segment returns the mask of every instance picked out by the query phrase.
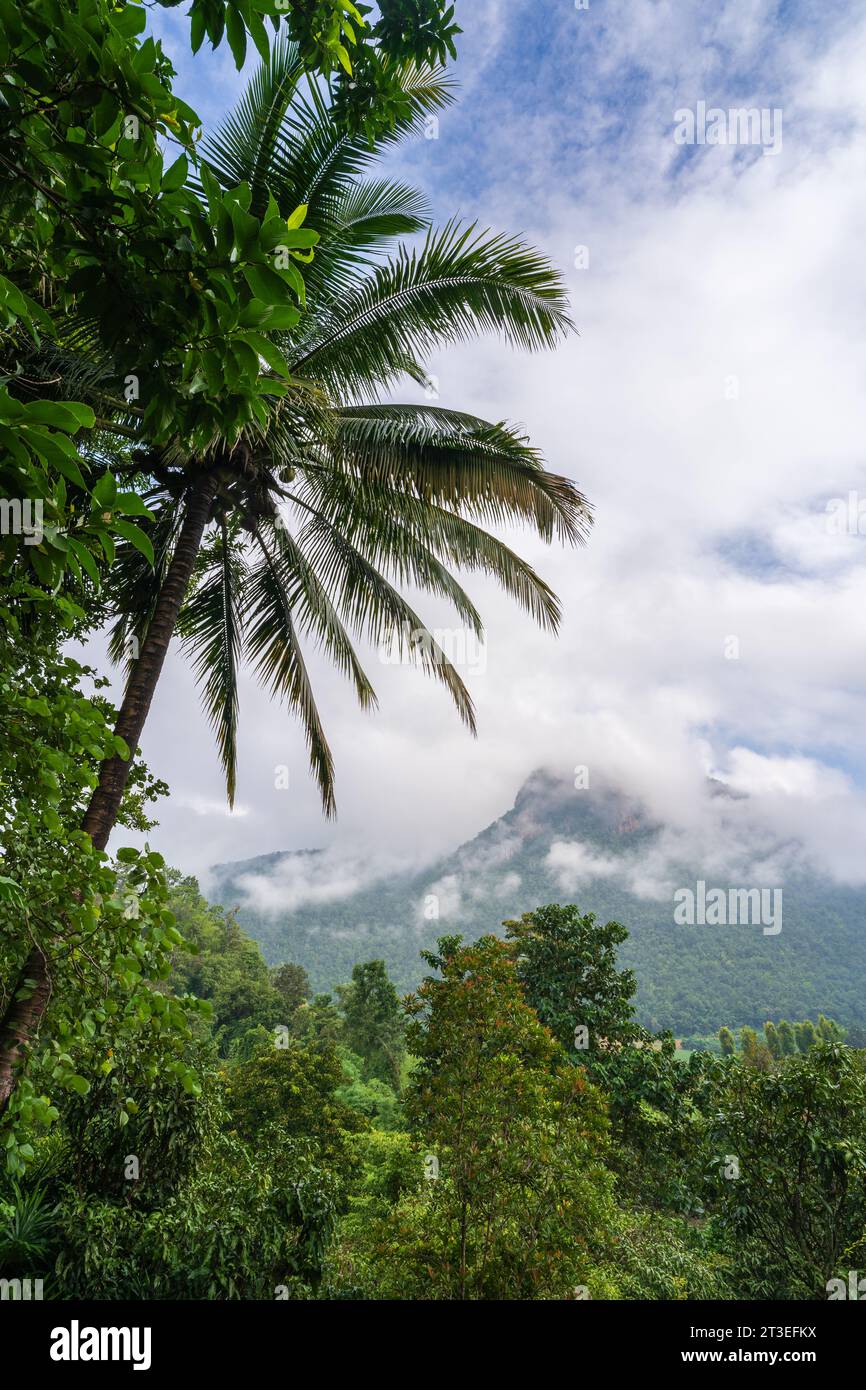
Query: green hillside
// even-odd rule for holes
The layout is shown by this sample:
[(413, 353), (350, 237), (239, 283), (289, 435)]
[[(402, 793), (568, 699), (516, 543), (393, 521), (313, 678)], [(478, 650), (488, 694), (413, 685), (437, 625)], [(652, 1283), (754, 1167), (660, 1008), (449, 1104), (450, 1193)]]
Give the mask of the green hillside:
[[(608, 870), (576, 894), (565, 891), (546, 858), (554, 841), (579, 842), (600, 860), (633, 859), (654, 848), (663, 828), (646, 821), (638, 807), (613, 791), (579, 791), (539, 771), (526, 782), (511, 809), (472, 840), (423, 872), (392, 876), (341, 899), (302, 907), (290, 913), (255, 911), (240, 881), (250, 875), (269, 875), (291, 868), (292, 851), (217, 867), (210, 895), (227, 907), (239, 906), (239, 922), (258, 940), (269, 963), (292, 960), (304, 965), (317, 989), (328, 990), (348, 978), (357, 960), (383, 958), (400, 989), (414, 988), (423, 973), (418, 951), (431, 948), (442, 931), (460, 931), (468, 938), (500, 930), (502, 922), (544, 903), (578, 898), (581, 909), (621, 921), (631, 933), (621, 961), (638, 972), (638, 1016), (645, 1025), (685, 1033), (709, 1033), (721, 1024), (761, 1026), (769, 1017), (814, 1017), (822, 1010), (846, 1025), (866, 1025), (866, 891), (840, 886), (801, 869), (784, 878), (783, 931), (764, 936), (760, 926), (675, 926), (673, 901), (640, 898), (623, 886), (625, 876)], [(709, 876), (697, 865), (683, 865), (677, 881), (687, 886)], [(425, 897), (439, 888), (439, 919), (424, 917)], [(719, 786), (710, 784), (707, 795), (720, 795)], [(712, 881), (719, 888), (742, 886)]]

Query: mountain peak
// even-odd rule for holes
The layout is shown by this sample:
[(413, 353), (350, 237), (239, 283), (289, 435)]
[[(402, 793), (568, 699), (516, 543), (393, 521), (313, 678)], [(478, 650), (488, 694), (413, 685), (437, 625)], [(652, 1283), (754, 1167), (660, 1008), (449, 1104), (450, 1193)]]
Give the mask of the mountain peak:
[(630, 932), (619, 959), (638, 974), (638, 1021), (679, 1034), (714, 1032), (721, 1024), (761, 1026), (768, 1017), (811, 1017), (824, 1010), (844, 1024), (866, 1024), (866, 1008), (859, 982), (866, 976), (865, 891), (843, 888), (797, 864), (784, 880), (784, 930), (771, 937), (748, 925), (683, 927), (674, 921), (674, 889), (705, 880), (709, 888), (777, 886), (792, 858), (770, 839), (756, 840), (753, 826), (741, 815), (745, 798), (716, 779), (707, 779), (707, 814), (692, 825), (662, 823), (638, 798), (594, 778), (587, 788), (542, 766), (525, 779), (510, 810), (428, 869), (391, 872), (385, 867), (374, 881), (364, 861), (338, 852), (288, 852), (219, 868), (215, 876), (218, 900), (229, 906), (241, 903), (240, 922), (260, 943), (269, 963), (291, 960), (305, 966), (316, 989), (331, 989), (348, 979), (357, 961), (383, 958), (400, 989), (414, 989), (425, 970), (418, 956), (444, 934), (457, 931), (467, 939), (502, 931), (502, 923), (549, 902), (572, 903), (604, 920), (619, 920)]

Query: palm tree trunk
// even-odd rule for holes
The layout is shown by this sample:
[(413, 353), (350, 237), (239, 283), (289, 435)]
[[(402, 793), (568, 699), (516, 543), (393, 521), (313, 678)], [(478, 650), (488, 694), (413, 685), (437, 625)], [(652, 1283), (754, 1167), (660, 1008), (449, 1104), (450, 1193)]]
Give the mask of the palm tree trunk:
[(142, 733), (200, 548), (216, 486), (212, 475), (202, 474), (195, 490), (188, 493), (184, 520), (174, 554), (166, 575), (142, 649), (130, 676), (115, 727), (115, 733), (124, 739), (130, 750), (130, 760), (116, 756), (102, 763), (98, 785), (93, 794), (81, 828), (90, 835), (95, 849), (104, 850), (116, 821), (132, 761)]
[[(124, 739), (130, 750), (129, 760), (116, 756), (104, 761), (82, 825), (97, 850), (104, 850), (117, 818), (123, 793), (201, 544), (216, 489), (214, 474), (201, 472), (194, 487), (187, 494), (184, 521), (139, 658), (132, 670), (115, 726), (115, 733)], [(22, 1048), (35, 1036), (50, 998), (51, 979), (47, 960), (41, 950), (35, 946), (24, 963), (9, 1006), (0, 1026), (0, 1116), (4, 1112), (15, 1086), (15, 1065)]]
[(0, 1028), (0, 1118), (4, 1112), (15, 1087), (15, 1067), (20, 1047), (36, 1034), (41, 1019), (47, 1007), (51, 992), (51, 979), (45, 958), (40, 949), (34, 947), (22, 967), (12, 993), (12, 999)]

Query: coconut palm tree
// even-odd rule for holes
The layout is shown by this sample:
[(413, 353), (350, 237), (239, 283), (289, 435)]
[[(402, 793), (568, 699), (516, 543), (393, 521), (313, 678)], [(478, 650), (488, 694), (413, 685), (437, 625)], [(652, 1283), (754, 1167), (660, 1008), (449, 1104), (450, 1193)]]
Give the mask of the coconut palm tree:
[[(443, 74), (404, 66), (398, 77), (404, 99), (391, 132), (373, 144), (344, 132), (331, 117), (326, 91), (303, 75), (296, 46), (279, 39), (236, 108), (203, 151), (209, 174), (225, 189), (248, 186), (251, 212), (261, 217), (273, 198), (282, 217), (306, 206), (306, 226), (319, 233), (314, 256), (303, 268), (306, 310), (292, 330), (260, 330), (264, 356), (281, 376), (282, 392), (266, 416), (194, 457), (177, 444), (152, 448), (141, 431), (141, 417), (115, 409), (92, 447), (135, 481), (151, 512), (152, 565), (131, 545), (119, 547), (107, 588), (116, 613), (111, 652), (131, 658), (116, 730), (131, 752), (104, 762), (82, 826), (98, 850), (106, 847), (172, 637), (177, 634), (193, 663), (224, 766), (229, 803), (235, 796), (239, 671), (243, 661), (301, 718), (325, 813), (334, 814), (334, 767), (305, 662), (304, 643), (314, 643), (351, 680), (361, 706), (373, 707), (376, 697), (354, 644), (410, 633), (418, 663), (445, 684), (464, 722), (474, 730), (473, 702), (453, 665), (400, 591), (402, 584), (446, 598), (467, 628), (480, 634), (482, 619), (453, 571), (491, 574), (540, 625), (555, 631), (561, 614), (556, 596), (533, 568), (485, 527), (519, 522), (547, 541), (579, 542), (590, 522), (588, 503), (571, 481), (550, 471), (519, 430), (454, 410), (382, 400), (407, 376), (423, 383), (432, 350), (491, 330), (521, 349), (551, 348), (571, 329), (563, 281), (544, 257), (518, 240), (452, 222), (433, 231), (423, 197), (403, 183), (372, 175), (371, 167), (389, 145), (422, 129), (424, 121), (452, 99)], [(32, 1037), (51, 994), (47, 963), (36, 949), (23, 965), (21, 989), (0, 1026), (0, 1057), (8, 1077), (22, 1040)], [(90, 344), (86, 365), (67, 350), (61, 377), (75, 376), (77, 398), (86, 400), (90, 381), (102, 414), (97, 355)], [(118, 455), (117, 434), (137, 447)]]
[[(307, 308), (297, 328), (269, 335), (289, 366), (290, 389), (265, 427), (251, 425), (238, 445), (198, 461), (171, 450), (146, 457), (156, 563), (152, 568), (133, 547), (121, 547), (115, 572), (113, 655), (136, 650), (117, 730), (134, 750), (149, 709), (169, 640), (176, 630), (194, 664), (224, 766), (230, 804), (235, 796), (239, 669), (243, 659), (300, 716), (326, 814), (334, 811), (334, 768), (304, 661), (303, 639), (313, 640), (351, 680), (363, 708), (376, 700), (355, 648), (358, 637), (380, 644), (395, 631), (412, 632), (419, 664), (445, 684), (464, 722), (474, 730), (473, 703), (455, 668), (396, 586), (406, 583), (448, 599), (467, 628), (480, 635), (482, 619), (452, 570), (491, 574), (542, 626), (556, 630), (560, 614), (556, 596), (532, 568), (484, 526), (517, 521), (531, 526), (544, 540), (580, 541), (589, 523), (589, 505), (570, 480), (551, 473), (523, 435), (509, 426), (431, 405), (383, 403), (382, 395), (408, 376), (426, 383), (425, 361), (434, 348), (492, 329), (521, 349), (549, 348), (571, 329), (563, 282), (543, 256), (516, 240), (453, 223), (431, 231), (423, 196), (403, 183), (367, 175), (385, 146), (412, 134), (452, 97), (447, 78), (407, 67), (400, 77), (406, 103), (393, 131), (374, 147), (335, 126), (323, 90), (303, 75), (296, 47), (283, 39), (255, 75), (237, 107), (203, 149), (207, 167), (225, 189), (248, 184), (251, 212), (260, 216), (273, 196), (283, 216), (306, 205), (306, 224), (319, 234), (314, 257), (304, 269)], [(107, 763), (84, 824), (99, 844), (107, 842), (129, 763)], [(386, 255), (396, 239), (408, 237), (417, 241)]]

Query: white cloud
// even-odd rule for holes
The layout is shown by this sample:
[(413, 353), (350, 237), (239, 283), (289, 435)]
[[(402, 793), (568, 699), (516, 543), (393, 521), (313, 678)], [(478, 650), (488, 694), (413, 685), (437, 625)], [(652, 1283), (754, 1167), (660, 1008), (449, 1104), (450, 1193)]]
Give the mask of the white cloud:
[(600, 855), (591, 846), (575, 841), (556, 841), (552, 844), (545, 861), (548, 867), (554, 870), (561, 887), (569, 893), (585, 887), (594, 880), (612, 877), (620, 871), (620, 861), (616, 857)]
[(209, 798), (194, 795), (177, 797), (177, 804), (180, 809), (190, 809), (197, 817), (247, 817), (250, 813), (248, 807), (237, 804), (231, 809), (225, 799)]
[(450, 874), (439, 879), (430, 885), (424, 895), (416, 904), (416, 922), (420, 925), (423, 921), (443, 919), (452, 923), (459, 919), (463, 900), (460, 875)]
[(351, 857), (332, 848), (318, 853), (300, 854), (287, 857), (265, 871), (242, 874), (235, 882), (243, 896), (242, 904), (265, 913), (288, 914), (305, 905), (339, 901), (394, 871), (397, 864), (380, 859), (375, 862), (368, 857)]

